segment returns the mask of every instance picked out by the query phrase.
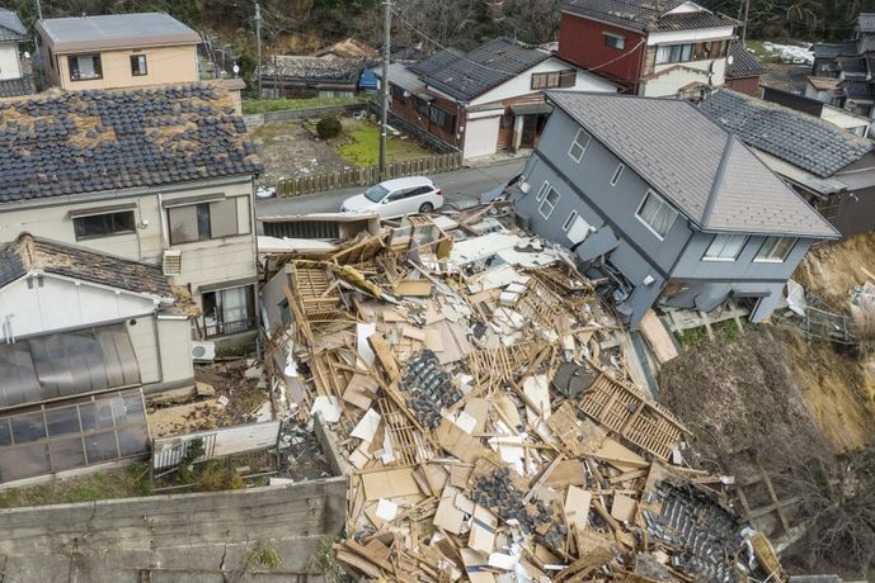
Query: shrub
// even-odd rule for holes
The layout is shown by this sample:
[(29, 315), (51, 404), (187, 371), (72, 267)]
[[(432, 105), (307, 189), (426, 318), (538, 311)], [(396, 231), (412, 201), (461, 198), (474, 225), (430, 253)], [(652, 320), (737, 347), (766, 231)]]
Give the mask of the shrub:
[(339, 119), (335, 117), (324, 117), (317, 123), (316, 128), (317, 133), (320, 139), (329, 139), (339, 136), (342, 130), (342, 125)]

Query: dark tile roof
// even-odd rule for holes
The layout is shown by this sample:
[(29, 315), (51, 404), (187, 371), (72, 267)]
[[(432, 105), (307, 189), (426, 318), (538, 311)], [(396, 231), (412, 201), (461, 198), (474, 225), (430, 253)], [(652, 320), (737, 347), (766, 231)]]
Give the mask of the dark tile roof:
[(729, 48), (729, 52), (732, 62), (727, 64), (726, 73), (726, 78), (731, 79), (761, 76), (765, 70), (758, 60), (746, 49), (740, 41), (736, 40), (730, 42)]
[(7, 42), (11, 41), (18, 42), (28, 40), (28, 34), (26, 29), (21, 21), (15, 12), (4, 8), (0, 8), (0, 42)]
[(35, 87), (32, 76), (29, 75), (24, 77), (16, 79), (12, 79), (0, 80), (0, 98), (5, 98), (32, 95), (36, 93)]
[(650, 32), (707, 28), (729, 26), (736, 26), (737, 22), (724, 16), (715, 14), (706, 10), (675, 14), (665, 14), (685, 3), (686, 0), (568, 0), (563, 7), (563, 11), (638, 30)]
[(857, 45), (856, 41), (850, 40), (834, 43), (816, 43), (813, 48), (815, 58), (820, 59), (830, 59), (842, 56), (855, 56), (857, 53)]
[(866, 33), (875, 33), (875, 13), (859, 13), (857, 20), (857, 27), (861, 32)]
[(410, 66), (409, 70), (420, 75), (428, 75), (445, 68), (462, 58), (465, 52), (451, 48), (442, 50), (419, 62)]
[(708, 117), (689, 101), (606, 94), (549, 91), (547, 95), (551, 102), (567, 113), (667, 199), (702, 230), (713, 232), (735, 232), (749, 234), (803, 236), (817, 238), (837, 238), (838, 234), (826, 221), (756, 157), (740, 140)]
[(23, 233), (16, 240), (0, 246), (0, 288), (34, 270), (50, 273), (103, 285), (118, 289), (170, 299), (174, 297), (172, 290), (160, 267), (117, 257), (76, 246), (61, 243)]
[(366, 65), (366, 59), (356, 58), (352, 59), (344, 58), (326, 58), (311, 56), (280, 56), (275, 59), (271, 59), (262, 69), (265, 79), (274, 79), (277, 75), (284, 81), (294, 83), (346, 83), (355, 84)]
[(766, 101), (772, 102), (806, 114), (820, 119), (823, 110), (826, 104), (818, 100), (772, 87), (762, 86), (762, 98)]
[(700, 110), (728, 130), (734, 133), (747, 144), (822, 178), (830, 177), (843, 168), (859, 159), (874, 148), (875, 144), (823, 121), (788, 108), (727, 90), (723, 90), (713, 94), (700, 105)]
[(875, 92), (873, 92), (872, 82), (864, 80), (858, 80), (846, 79), (842, 81), (842, 87), (847, 98), (858, 101), (870, 101), (875, 100)]
[(551, 53), (540, 49), (530, 47), (506, 38), (496, 38), (472, 50), (445, 67), (423, 75), (422, 79), (428, 85), (457, 99), (466, 101), (478, 96), (551, 57)]
[(838, 59), (838, 64), (841, 70), (847, 73), (867, 74), (867, 64), (865, 58), (853, 57), (844, 57)]
[(120, 91), (85, 90), (0, 104), (0, 208), (16, 201), (139, 187), (156, 187), (215, 177), (249, 175), (262, 171), (254, 147), (246, 136), (246, 127), (242, 119), (234, 114), (233, 101), (226, 92), (216, 86), (199, 84)]

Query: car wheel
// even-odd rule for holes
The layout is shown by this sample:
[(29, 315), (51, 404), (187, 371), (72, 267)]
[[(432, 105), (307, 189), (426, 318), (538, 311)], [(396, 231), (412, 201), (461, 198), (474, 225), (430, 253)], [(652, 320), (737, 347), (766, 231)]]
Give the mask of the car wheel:
[(430, 212), (434, 210), (434, 208), (433, 204), (427, 202), (420, 205), (419, 209), (419, 213), (424, 214), (430, 213)]

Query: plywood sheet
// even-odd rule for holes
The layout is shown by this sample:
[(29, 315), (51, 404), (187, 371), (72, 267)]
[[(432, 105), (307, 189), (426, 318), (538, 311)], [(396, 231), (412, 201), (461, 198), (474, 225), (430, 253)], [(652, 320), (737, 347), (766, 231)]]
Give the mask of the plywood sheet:
[(653, 310), (648, 310), (641, 322), (639, 328), (642, 334), (653, 351), (655, 356), (660, 364), (667, 362), (678, 356), (678, 351), (672, 338), (666, 328), (657, 316)]
[(413, 475), (413, 470), (409, 467), (399, 469), (391, 469), (362, 474), (361, 476), (365, 494), (366, 501), (377, 500), (381, 498), (393, 498), (420, 494), (420, 490)]
[(416, 297), (429, 297), (432, 292), (433, 284), (427, 280), (402, 280), (394, 288), (394, 292), (398, 295)]

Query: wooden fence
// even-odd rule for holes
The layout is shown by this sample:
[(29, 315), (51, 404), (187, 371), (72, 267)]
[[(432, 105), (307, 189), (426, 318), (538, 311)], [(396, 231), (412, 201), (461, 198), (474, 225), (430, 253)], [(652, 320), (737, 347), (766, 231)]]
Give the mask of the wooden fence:
[(378, 165), (324, 173), (303, 177), (280, 180), (276, 186), (278, 197), (290, 198), (308, 194), (358, 186), (369, 186), (384, 180), (416, 175), (428, 175), (456, 170), (462, 167), (461, 152), (431, 155), (427, 157), (387, 164), (385, 175), (381, 178)]

